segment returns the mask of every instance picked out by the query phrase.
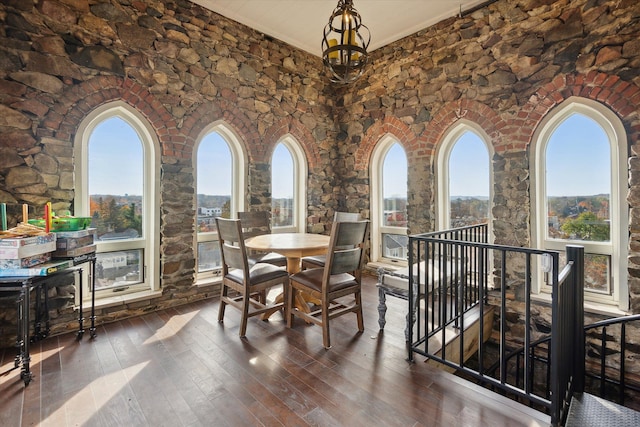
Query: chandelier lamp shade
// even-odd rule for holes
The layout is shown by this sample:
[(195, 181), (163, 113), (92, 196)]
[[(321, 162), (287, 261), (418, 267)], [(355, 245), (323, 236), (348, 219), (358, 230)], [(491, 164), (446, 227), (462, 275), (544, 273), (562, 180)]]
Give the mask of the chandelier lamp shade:
[(343, 84), (352, 83), (362, 75), (369, 59), (367, 48), (370, 42), (370, 33), (368, 28), (362, 24), (360, 14), (353, 8), (353, 0), (339, 0), (336, 8), (331, 15), (328, 23), (324, 29), (322, 43), (322, 57), (324, 65), (332, 82)]

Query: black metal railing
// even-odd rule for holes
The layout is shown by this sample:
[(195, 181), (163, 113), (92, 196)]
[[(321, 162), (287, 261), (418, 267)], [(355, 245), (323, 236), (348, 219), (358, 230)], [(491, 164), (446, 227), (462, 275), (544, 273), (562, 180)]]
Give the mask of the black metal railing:
[[(629, 347), (638, 344), (629, 343), (627, 329), (631, 323), (636, 328), (640, 328), (640, 315), (632, 315), (608, 319), (584, 326), (584, 335), (585, 341), (583, 345), (585, 358), (584, 371), (584, 390), (592, 394), (625, 406), (629, 395), (633, 392), (637, 402), (640, 393), (640, 378), (636, 377), (631, 378), (626, 369), (626, 364)], [(509, 371), (515, 378), (516, 385), (521, 387), (524, 375), (529, 377), (535, 389), (542, 391), (548, 400), (551, 395), (551, 383), (550, 346), (551, 336), (548, 335), (531, 343), (529, 349), (528, 354), (531, 359), (531, 372), (525, 372), (523, 368), (523, 362), (525, 355), (524, 346), (509, 351), (505, 359)], [(487, 370), (488, 373), (495, 373), (499, 367), (499, 360)]]
[[(552, 424), (558, 425), (564, 420), (573, 391), (579, 389), (584, 375), (576, 375), (584, 365), (584, 346), (575, 345), (583, 340), (583, 307), (584, 249), (576, 246), (567, 247), (567, 265), (560, 271), (559, 252), (488, 244), (481, 240), (474, 240), (475, 236), (486, 234), (486, 229), (466, 228), (409, 236), (409, 264), (424, 265), (423, 269), (409, 269), (409, 311), (417, 316), (415, 326), (409, 329), (409, 360), (413, 360), (414, 354), (419, 354), (443, 364), (480, 382), (516, 396), (545, 409), (550, 414)], [(507, 318), (512, 314), (507, 311), (507, 299), (515, 299), (523, 306), (524, 316), (521, 339), (525, 348), (531, 348), (537, 337), (532, 337), (532, 267), (537, 264), (548, 264), (552, 293), (551, 345), (548, 351), (551, 363), (549, 392), (535, 391), (532, 377), (537, 355), (532, 352), (522, 359), (525, 374), (517, 384), (508, 374)], [(490, 287), (499, 293), (499, 374), (491, 377), (485, 365), (485, 308)], [(471, 337), (478, 342), (476, 366), (466, 364), (464, 355), (465, 334), (457, 332), (465, 330), (465, 314), (475, 307), (479, 313), (479, 337)], [(450, 335), (456, 335), (459, 342), (459, 352), (448, 358), (446, 343)], [(418, 283), (427, 285), (424, 296)], [(551, 262), (542, 263), (543, 258)]]

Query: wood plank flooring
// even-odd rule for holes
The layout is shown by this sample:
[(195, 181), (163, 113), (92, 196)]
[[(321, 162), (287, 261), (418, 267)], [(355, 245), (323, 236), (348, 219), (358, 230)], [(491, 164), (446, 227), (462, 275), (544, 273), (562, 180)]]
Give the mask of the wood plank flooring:
[(549, 417), (426, 364), (419, 358), (412, 364), (407, 363), (403, 336), (406, 301), (387, 297), (387, 322), (384, 334), (378, 332), (376, 278), (367, 276), (364, 284), (365, 332), (359, 335), (354, 314), (345, 316), (331, 322), (332, 348), (326, 351), (322, 346), (321, 328), (297, 320), (293, 329), (287, 329), (279, 312), (268, 321), (250, 318), (246, 340), (238, 337), (239, 312), (228, 307), (224, 324), (217, 323), (218, 299), (204, 301), (100, 326), (96, 339), (77, 342), (72, 334), (48, 338), (32, 346), (32, 367), (35, 380), (26, 388), (19, 378), (19, 371), (13, 368), (14, 349), (0, 350), (0, 426), (383, 426), (548, 426)]

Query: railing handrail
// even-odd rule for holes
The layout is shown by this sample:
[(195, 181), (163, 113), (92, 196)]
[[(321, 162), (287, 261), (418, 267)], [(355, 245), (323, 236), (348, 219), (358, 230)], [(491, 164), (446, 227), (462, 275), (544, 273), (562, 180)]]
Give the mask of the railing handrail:
[[(550, 250), (526, 248), (475, 241), (468, 238), (475, 229), (480, 230), (487, 225), (483, 224), (409, 236), (409, 264), (413, 265), (416, 260), (434, 263), (434, 259), (429, 258), (431, 254), (444, 254), (454, 260), (457, 253), (462, 255), (463, 261), (469, 254), (479, 261), (483, 270), (473, 285), (479, 291), (477, 303), (466, 300), (466, 275), (471, 272), (466, 266), (460, 282), (447, 283), (446, 267), (437, 290), (445, 298), (439, 297), (437, 324), (429, 324), (426, 315), (417, 326), (417, 340), (413, 340), (413, 328), (409, 328), (409, 360), (413, 360), (413, 353), (421, 354), (438, 362), (463, 372), (479, 380), (543, 406), (549, 410), (552, 424), (558, 425), (564, 420), (572, 392), (580, 390), (584, 375), (577, 379), (575, 372), (580, 370), (577, 341), (584, 340), (583, 322), (579, 328), (575, 325), (580, 317), (579, 308), (583, 309), (582, 297), (575, 294), (583, 292), (583, 247), (567, 246), (568, 265), (560, 272), (559, 252)], [(488, 377), (482, 365), (483, 357), (483, 323), (480, 327), (479, 367), (477, 371), (469, 368), (463, 361), (447, 360), (445, 353), (445, 326), (454, 322), (460, 330), (464, 330), (464, 314), (467, 309), (487, 300), (489, 274), (486, 261), (491, 253), (497, 273), (495, 277), (501, 281), (500, 292), (500, 334), (501, 348), (505, 349), (506, 337), (506, 300), (507, 276), (505, 272), (508, 258), (519, 253), (525, 255), (524, 279), (525, 324), (529, 326), (531, 317), (531, 265), (533, 256), (550, 255), (552, 262), (551, 278), (552, 292), (552, 318), (551, 359), (552, 379), (561, 379), (552, 383), (551, 397), (546, 399), (534, 393), (532, 380), (525, 376), (523, 388), (515, 387), (507, 382), (506, 365), (501, 364), (500, 379)], [(409, 304), (412, 314), (416, 303), (416, 298), (420, 298), (420, 289), (415, 285), (420, 282), (420, 268), (416, 275), (410, 268)], [(442, 333), (442, 346), (437, 355), (429, 349), (429, 336)], [(527, 348), (531, 346), (531, 332), (526, 325), (524, 341)], [(526, 372), (533, 372), (533, 361), (525, 358), (524, 363)], [(451, 292), (450, 299), (455, 305), (452, 313), (445, 304), (448, 297), (447, 292)], [(483, 313), (484, 304), (479, 304), (481, 322), (484, 322)], [(459, 333), (461, 354), (465, 335)], [(560, 302), (568, 304), (569, 310), (559, 307)], [(425, 268), (425, 276), (439, 272), (431, 273)], [(500, 357), (504, 361), (505, 355), (502, 351)]]
[[(621, 336), (619, 340), (620, 344), (619, 356), (621, 361), (618, 370), (618, 379), (606, 375), (606, 358), (616, 357), (616, 353), (608, 354), (606, 350), (609, 337), (605, 328), (620, 324), (622, 327), (620, 331), (620, 335), (624, 334), (625, 325), (634, 322), (640, 322), (640, 314), (635, 315), (627, 315), (606, 319), (584, 326), (584, 331), (585, 337), (590, 330), (603, 328), (601, 340), (601, 345), (599, 365), (594, 364), (590, 370), (585, 369), (584, 379), (589, 378), (595, 379), (599, 381), (599, 389), (596, 393), (595, 387), (591, 387), (590, 392), (599, 395), (599, 397), (607, 399), (607, 395), (611, 395), (613, 393), (607, 393), (606, 387), (607, 383), (616, 386), (618, 391), (617, 403), (624, 405), (626, 395), (625, 390), (632, 390), (636, 392), (640, 392), (640, 385), (637, 383), (628, 383), (624, 369), (624, 364), (626, 349), (626, 338)], [(536, 355), (537, 349), (544, 344), (549, 344), (552, 336), (548, 335), (530, 343), (528, 353), (533, 355), (536, 360), (547, 364), (547, 371), (549, 368), (549, 359), (543, 355)], [(504, 362), (508, 363), (515, 357), (519, 358), (525, 356), (525, 347), (521, 346), (510, 351), (504, 358)], [(498, 360), (485, 371), (489, 373), (494, 373), (500, 366), (500, 361)], [(550, 386), (548, 381), (544, 386), (548, 395), (550, 391)], [(599, 373), (594, 373), (594, 369)], [(517, 375), (519, 376), (520, 369)]]

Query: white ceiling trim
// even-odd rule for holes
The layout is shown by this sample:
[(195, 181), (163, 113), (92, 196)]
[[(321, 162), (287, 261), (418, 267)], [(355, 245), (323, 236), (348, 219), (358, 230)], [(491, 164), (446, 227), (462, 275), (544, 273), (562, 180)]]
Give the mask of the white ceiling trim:
[[(332, 12), (338, 4), (338, 0), (192, 0), (193, 2), (217, 13), (317, 56), (321, 56), (321, 43), (322, 33)], [(486, 2), (486, 0), (354, 0), (354, 8), (360, 13), (363, 24), (369, 28), (371, 35), (369, 52), (386, 45)]]

